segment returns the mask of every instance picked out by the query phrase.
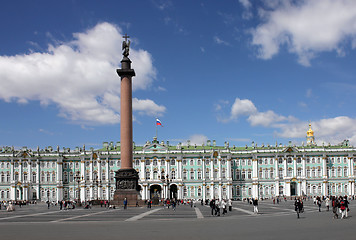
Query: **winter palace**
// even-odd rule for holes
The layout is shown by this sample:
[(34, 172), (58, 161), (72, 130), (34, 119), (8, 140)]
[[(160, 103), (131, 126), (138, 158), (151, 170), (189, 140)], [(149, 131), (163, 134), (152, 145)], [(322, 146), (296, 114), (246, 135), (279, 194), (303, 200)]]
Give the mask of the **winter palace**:
[[(215, 141), (208, 141), (202, 145), (180, 144), (173, 146), (166, 142), (160, 142), (155, 138), (151, 141), (147, 141), (144, 146), (134, 146), (133, 166), (139, 173), (139, 187), (141, 199), (163, 198), (172, 197), (180, 199), (201, 199), (224, 198), (241, 199), (250, 197), (267, 198), (278, 196), (325, 195), (355, 195), (356, 159), (356, 148), (350, 146), (347, 140), (338, 145), (316, 145), (314, 139), (314, 133), (310, 125), (307, 134), (307, 143), (300, 146), (265, 145), (258, 146), (254, 143), (250, 146), (240, 147), (230, 146), (227, 142), (222, 146), (217, 146)], [(43, 149), (30, 150), (25, 147), (17, 150), (12, 147), (1, 147), (0, 152), (0, 200), (33, 200), (42, 201), (75, 200), (84, 201), (89, 200), (112, 199), (115, 189), (115, 173), (120, 167), (120, 143), (104, 142), (102, 148), (97, 150), (81, 148), (72, 149), (47, 147)]]

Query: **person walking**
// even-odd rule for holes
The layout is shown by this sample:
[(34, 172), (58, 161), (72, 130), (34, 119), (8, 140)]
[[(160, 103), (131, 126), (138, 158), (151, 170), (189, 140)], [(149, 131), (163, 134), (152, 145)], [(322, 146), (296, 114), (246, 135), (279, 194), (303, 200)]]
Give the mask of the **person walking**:
[(211, 209), (211, 215), (214, 215), (215, 207), (215, 199), (212, 199), (209, 204)]
[(123, 203), (124, 205), (124, 209), (127, 209), (127, 206), (128, 202), (126, 197), (125, 196)]
[(346, 199), (342, 198), (340, 200), (340, 205), (341, 219), (344, 219), (346, 215), (346, 205), (345, 200)]
[(302, 211), (302, 204), (300, 199), (298, 197), (295, 201), (294, 206), (295, 204), (295, 210), (297, 214), (297, 218), (300, 218), (300, 214)]
[(346, 219), (348, 217), (349, 205), (349, 203), (347, 195), (346, 194), (344, 198), (345, 204), (345, 208), (346, 206), (345, 213)]
[(325, 201), (325, 205), (328, 212), (329, 210), (330, 205), (330, 201), (329, 197), (326, 197)]
[(255, 214), (258, 214), (258, 199), (256, 198), (251, 201), (253, 201), (254, 211)]
[(220, 203), (218, 199), (216, 199), (215, 202), (215, 216), (220, 216)]
[(231, 210), (232, 212), (232, 200), (230, 199), (228, 199), (228, 203), (227, 204), (230, 212)]
[(337, 210), (338, 208), (338, 203), (339, 205), (337, 198), (333, 196), (332, 199), (332, 206), (334, 217), (333, 215), (334, 220), (336, 218), (338, 218)]
[(318, 196), (316, 200), (319, 212), (321, 212), (321, 198)]
[(223, 200), (222, 198), (221, 203), (222, 214), (225, 215), (226, 212), (227, 214), (226, 207), (226, 203), (224, 199)]

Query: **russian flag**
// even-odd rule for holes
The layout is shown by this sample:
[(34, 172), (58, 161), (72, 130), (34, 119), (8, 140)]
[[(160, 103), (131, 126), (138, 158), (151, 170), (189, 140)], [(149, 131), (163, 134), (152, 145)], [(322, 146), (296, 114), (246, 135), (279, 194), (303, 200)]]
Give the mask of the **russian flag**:
[(158, 125), (163, 126), (161, 122), (157, 117), (156, 119), (156, 125)]

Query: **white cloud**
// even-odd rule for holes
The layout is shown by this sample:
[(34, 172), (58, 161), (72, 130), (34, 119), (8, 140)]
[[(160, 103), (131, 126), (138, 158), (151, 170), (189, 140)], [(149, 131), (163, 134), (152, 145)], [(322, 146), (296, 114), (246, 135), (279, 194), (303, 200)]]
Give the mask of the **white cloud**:
[(194, 134), (196, 135), (193, 135), (189, 137), (190, 143), (192, 145), (196, 145), (194, 144), (199, 145), (206, 144), (206, 143), (208, 139), (208, 137), (204, 135), (198, 134)]
[(254, 104), (250, 100), (246, 99), (242, 99), (236, 98), (235, 101), (232, 106), (231, 111), (231, 117), (232, 119), (236, 119), (240, 116), (246, 116), (251, 115), (257, 112), (257, 109)]
[[(311, 122), (312, 128), (314, 130), (315, 134), (316, 141), (320, 144), (323, 142), (327, 143), (336, 144), (348, 138), (352, 144), (356, 145), (356, 119), (351, 118), (346, 116), (339, 116), (334, 118), (329, 118)], [(306, 130), (309, 122), (299, 122), (288, 125), (281, 125), (280, 128), (279, 136), (287, 138), (302, 138), (306, 137)]]
[[(251, 126), (261, 126), (276, 129), (276, 136), (289, 139), (301, 138), (305, 138), (309, 123), (305, 121), (302, 121), (292, 116), (286, 116), (280, 115), (271, 110), (263, 112), (258, 111), (253, 102), (248, 99), (242, 99), (237, 98), (231, 108), (231, 114), (228, 119), (218, 120), (225, 123), (239, 118), (240, 117), (246, 117)], [(356, 144), (356, 118), (352, 118), (345, 116), (338, 116), (338, 117), (322, 119), (311, 122), (316, 138), (317, 143), (321, 144), (322, 142), (334, 144), (337, 144), (346, 139), (350, 140), (351, 144)]]
[[(0, 56), (0, 98), (8, 102), (15, 101), (19, 103), (26, 103), (30, 101), (38, 101), (43, 105), (54, 104), (58, 106), (59, 115), (80, 124), (106, 124), (119, 122), (119, 111), (120, 79), (116, 72), (122, 57), (121, 51), (122, 35), (120, 28), (112, 24), (103, 22), (84, 32), (73, 34), (73, 41), (58, 43), (54, 45), (49, 45), (47, 51), (13, 56)], [(146, 89), (150, 86), (156, 77), (156, 71), (153, 65), (151, 56), (146, 50), (130, 48), (130, 57), (137, 76), (133, 78), (133, 90)], [(165, 107), (156, 105), (152, 100), (137, 100), (132, 110), (151, 115), (156, 111), (157, 115), (165, 112)], [(144, 112), (143, 107), (148, 107)]]
[(335, 51), (341, 56), (345, 53), (343, 49), (349, 42), (353, 49), (356, 36), (356, 2), (352, 0), (343, 0), (339, 1), (329, 0), (315, 0), (313, 1), (306, 1), (295, 3), (288, 1), (279, 2), (270, 10), (259, 9), (260, 17), (266, 20), (252, 31), (252, 44), (259, 46), (259, 57), (263, 59), (269, 59), (279, 52), (280, 46), (286, 46), (290, 52), (297, 54), (299, 63), (306, 66), (310, 66), (310, 60), (316, 56), (319, 52), (330, 51)]

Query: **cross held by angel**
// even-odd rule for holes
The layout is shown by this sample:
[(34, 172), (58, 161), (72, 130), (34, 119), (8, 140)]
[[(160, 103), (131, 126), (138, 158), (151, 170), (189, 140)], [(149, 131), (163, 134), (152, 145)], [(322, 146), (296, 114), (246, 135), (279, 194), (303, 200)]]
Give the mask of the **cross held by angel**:
[(130, 42), (131, 44), (130, 40), (126, 40), (130, 37), (126, 34), (122, 37), (125, 38), (125, 42), (124, 40), (122, 44), (123, 55), (124, 57), (128, 57), (129, 56), (129, 52)]

